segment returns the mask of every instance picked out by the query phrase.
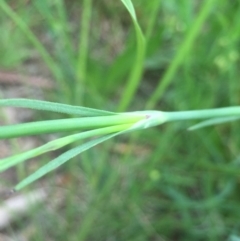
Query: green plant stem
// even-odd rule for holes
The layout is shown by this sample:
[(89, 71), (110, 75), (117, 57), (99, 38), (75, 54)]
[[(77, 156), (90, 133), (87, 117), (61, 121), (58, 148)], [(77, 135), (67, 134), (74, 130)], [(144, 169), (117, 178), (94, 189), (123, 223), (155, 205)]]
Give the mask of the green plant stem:
[(64, 132), (71, 131), (78, 131), (81, 129), (88, 129), (102, 127), (111, 126), (113, 125), (134, 123), (145, 118), (144, 116), (138, 115), (133, 116), (129, 115), (123, 115), (109, 116), (95, 117), (73, 118), (56, 120), (52, 120), (35, 122), (25, 123), (16, 125), (12, 125), (4, 126), (0, 127), (0, 139), (10, 138), (22, 136), (33, 135), (48, 133)]
[(163, 113), (166, 117), (167, 121), (179, 121), (183, 120), (202, 119), (214, 118), (223, 117), (233, 117), (240, 116), (240, 107), (224, 107), (226, 108), (221, 108), (202, 110), (195, 110), (187, 111), (167, 112), (163, 112)]

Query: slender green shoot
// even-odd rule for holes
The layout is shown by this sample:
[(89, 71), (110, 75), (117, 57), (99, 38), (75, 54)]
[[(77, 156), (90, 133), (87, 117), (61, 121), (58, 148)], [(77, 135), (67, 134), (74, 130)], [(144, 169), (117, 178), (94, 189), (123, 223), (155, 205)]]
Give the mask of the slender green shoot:
[[(25, 161), (50, 151), (53, 151), (80, 140), (92, 137), (99, 137), (96, 139), (88, 141), (75, 148), (69, 150), (44, 166), (17, 185), (15, 189), (18, 190), (22, 188), (46, 174), (86, 150), (96, 145), (117, 135), (136, 130), (140, 130), (159, 125), (166, 122), (205, 119), (207, 120), (191, 127), (190, 130), (193, 130), (212, 125), (219, 124), (231, 121), (235, 121), (240, 119), (240, 106), (201, 110), (181, 111), (174, 112), (152, 111), (141, 111), (118, 113), (105, 111), (82, 107), (61, 104), (35, 100), (15, 99), (9, 99), (7, 100), (0, 100), (0, 106), (20, 107), (41, 110), (53, 111), (72, 114), (76, 111), (76, 115), (81, 115), (85, 117), (63, 119), (49, 120), (34, 122), (5, 126), (0, 126), (0, 138), (2, 139), (49, 133), (76, 131), (81, 133), (69, 135), (49, 142), (41, 146), (25, 152), (9, 157), (4, 158), (0, 162), (0, 172)], [(89, 113), (89, 117), (85, 116)], [(84, 132), (81, 130), (89, 130)]]

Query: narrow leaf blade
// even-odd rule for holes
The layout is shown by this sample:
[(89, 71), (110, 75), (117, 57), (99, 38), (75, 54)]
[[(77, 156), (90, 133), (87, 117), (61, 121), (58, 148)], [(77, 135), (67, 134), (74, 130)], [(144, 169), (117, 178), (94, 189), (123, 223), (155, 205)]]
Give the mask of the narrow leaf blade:
[(101, 143), (118, 135), (125, 133), (132, 132), (132, 131), (141, 129), (138, 125), (134, 124), (135, 125), (129, 125), (125, 130), (119, 131), (115, 133), (101, 137), (98, 138), (87, 142), (64, 153), (50, 162), (45, 165), (29, 176), (20, 182), (14, 189), (15, 191), (19, 190), (33, 182), (40, 178), (49, 172), (57, 168), (61, 165), (65, 163), (74, 157), (87, 150)]
[(27, 108), (39, 110), (49, 111), (63, 113), (74, 115), (87, 116), (95, 116), (114, 115), (118, 113), (101, 110), (90, 108), (70, 105), (58, 103), (39, 100), (25, 99), (1, 99), (0, 102), (0, 106), (10, 106), (14, 107)]
[(50, 172), (57, 168), (68, 161), (74, 157), (87, 150), (121, 133), (122, 132), (117, 132), (119, 133), (116, 133), (98, 138), (87, 142), (64, 153), (58, 157), (48, 163), (26, 178), (19, 183), (14, 189), (16, 191), (21, 189), (40, 178)]
[(240, 116), (236, 116), (234, 117), (229, 117), (215, 118), (206, 120), (199, 123), (188, 128), (188, 130), (192, 131), (195, 130), (209, 126), (215, 125), (218, 124), (227, 123), (225, 122), (235, 121), (240, 119)]
[(43, 154), (44, 153), (56, 150), (79, 140), (95, 136), (109, 134), (114, 132), (118, 132), (129, 128), (131, 125), (127, 124), (129, 125), (122, 125), (114, 126), (92, 130), (60, 138), (57, 139), (49, 142), (41, 146), (25, 152), (12, 156), (5, 158), (0, 161), (0, 172), (7, 170), (7, 169), (20, 163), (32, 158)]

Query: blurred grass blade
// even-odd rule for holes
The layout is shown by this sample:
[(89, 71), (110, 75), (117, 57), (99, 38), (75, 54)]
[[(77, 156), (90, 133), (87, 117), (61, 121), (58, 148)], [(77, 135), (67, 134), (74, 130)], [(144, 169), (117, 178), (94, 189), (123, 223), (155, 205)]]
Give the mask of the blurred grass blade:
[(87, 66), (87, 61), (89, 46), (89, 36), (91, 20), (92, 4), (92, 0), (84, 0), (83, 3), (82, 12), (82, 16), (80, 21), (80, 25), (81, 27), (79, 33), (78, 57), (76, 69), (75, 98), (79, 98), (75, 101), (82, 104), (83, 103), (84, 93), (84, 89), (86, 86)]
[(231, 117), (215, 118), (204, 121), (201, 122), (188, 128), (188, 130), (192, 131), (195, 130), (209, 126), (220, 124), (228, 122), (235, 121), (240, 119), (240, 116), (235, 116), (237, 117)]
[(83, 152), (107, 140), (113, 137), (122, 133), (123, 132), (120, 132), (105, 136), (89, 141), (85, 143), (66, 152), (48, 163), (26, 178), (17, 185), (14, 189), (15, 191), (19, 190), (33, 182), (50, 172), (57, 168), (71, 159)]
[(148, 43), (154, 30), (154, 26), (158, 18), (159, 14), (158, 14), (162, 1), (163, 0), (152, 0), (151, 2), (153, 7), (152, 8), (152, 12), (150, 17), (149, 15), (148, 25), (146, 33), (146, 40)]
[(2, 9), (12, 20), (21, 30), (38, 51), (56, 79), (60, 83), (62, 88), (66, 87), (65, 86), (65, 83), (62, 75), (61, 70), (57, 65), (46, 49), (34, 34), (27, 25), (18, 14), (14, 12), (8, 4), (4, 0), (0, 0), (0, 9)]
[(43, 154), (44, 153), (56, 150), (70, 144), (79, 140), (95, 136), (109, 134), (113, 132), (118, 132), (127, 129), (131, 127), (131, 125), (127, 124), (125, 125), (119, 125), (110, 127), (102, 128), (71, 135), (51, 141), (41, 146), (25, 152), (23, 153), (8, 157), (1, 160), (0, 161), (0, 172), (4, 171), (9, 168), (16, 165), (29, 159)]
[[(69, 33), (69, 25), (67, 15), (67, 11), (66, 13), (67, 8), (65, 4), (64, 0), (59, 0), (55, 2), (50, 1), (46, 0), (34, 0), (33, 3), (36, 9), (37, 9), (44, 19), (44, 22), (48, 24), (49, 30), (51, 31), (51, 35), (53, 35), (54, 39), (57, 39), (57, 45), (61, 45), (64, 49), (64, 54), (67, 53), (68, 59), (69, 62), (70, 60), (72, 65), (74, 56), (73, 44), (71, 42), (71, 37)], [(55, 12), (54, 10), (56, 10), (56, 14)]]
[(152, 109), (156, 103), (162, 96), (162, 95), (166, 89), (170, 84), (179, 67), (185, 59), (187, 54), (193, 45), (196, 38), (199, 33), (204, 22), (207, 18), (209, 14), (212, 7), (216, 0), (205, 0), (202, 5), (202, 8), (197, 18), (194, 22), (191, 28), (187, 34), (180, 47), (175, 57), (164, 75), (159, 81), (158, 85), (154, 92), (150, 97), (149, 101), (147, 102), (146, 107), (148, 109)]
[(136, 36), (137, 45), (136, 48), (136, 55), (128, 81), (121, 98), (119, 106), (119, 111), (123, 111), (127, 108), (134, 96), (136, 92), (138, 86), (140, 82), (143, 71), (143, 66), (145, 55), (146, 43), (145, 38), (140, 27), (138, 23), (133, 5), (131, 1), (129, 0), (121, 0), (129, 12), (132, 18), (134, 25)]
[(74, 115), (87, 116), (100, 116), (113, 115), (117, 114), (113, 112), (96, 109), (70, 105), (51, 102), (38, 100), (22, 99), (0, 99), (0, 106), (7, 106), (18, 107), (34, 109), (39, 110), (49, 111), (63, 113)]
[(58, 14), (61, 27), (61, 37), (66, 49), (68, 53), (69, 58), (68, 58), (71, 62), (72, 64), (74, 61), (74, 46), (72, 42), (70, 31), (70, 27), (67, 14), (67, 9), (68, 11), (67, 4), (64, 0), (59, 0), (55, 2)]

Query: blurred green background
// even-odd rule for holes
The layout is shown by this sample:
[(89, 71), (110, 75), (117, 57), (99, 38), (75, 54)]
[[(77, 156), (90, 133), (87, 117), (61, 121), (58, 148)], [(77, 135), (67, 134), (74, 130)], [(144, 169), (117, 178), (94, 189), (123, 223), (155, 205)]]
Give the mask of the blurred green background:
[[(240, 1), (210, 0), (132, 0), (144, 37), (146, 46), (144, 60), (136, 59), (137, 43), (133, 22), (128, 12), (120, 0), (65, 0), (17, 0), (0, 1), (0, 85), (2, 98), (17, 97), (44, 99), (50, 101), (86, 106), (114, 111), (142, 110), (148, 108), (159, 110), (170, 111), (211, 108), (235, 105), (240, 105), (240, 56)], [(95, 240), (99, 241), (190, 240), (240, 240), (240, 127), (238, 122), (203, 129), (193, 132), (185, 131), (193, 122), (187, 123), (172, 123), (115, 139), (99, 146), (74, 159), (54, 173), (47, 176), (40, 182), (31, 185), (30, 189), (41, 187), (48, 189), (50, 193), (46, 201), (12, 226), (5, 229), (5, 233), (15, 233), (30, 227), (31, 231), (27, 240), (53, 240), (64, 241)], [(6, 186), (11, 186), (42, 163), (46, 163), (58, 153), (46, 155), (33, 164), (17, 168), (16, 175)], [(8, 85), (2, 74), (13, 72), (26, 76), (30, 79), (21, 82), (23, 93), (13, 88), (20, 83)], [(51, 119), (57, 116), (47, 113), (34, 113), (33, 119)], [(133, 85), (129, 84), (135, 73), (137, 77)], [(37, 142), (44, 142), (45, 137), (41, 137)], [(44, 80), (48, 83), (41, 87)]]

